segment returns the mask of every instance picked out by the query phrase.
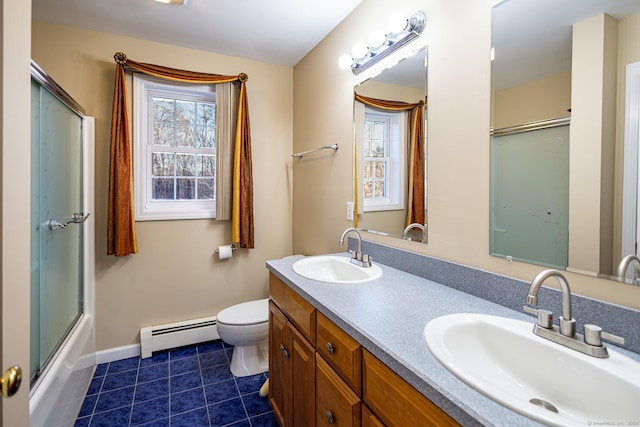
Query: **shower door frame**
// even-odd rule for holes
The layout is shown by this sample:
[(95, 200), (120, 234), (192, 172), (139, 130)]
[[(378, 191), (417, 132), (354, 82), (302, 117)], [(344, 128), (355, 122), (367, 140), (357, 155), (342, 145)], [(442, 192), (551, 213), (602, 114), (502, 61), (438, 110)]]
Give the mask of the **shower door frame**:
[[(95, 365), (95, 327), (93, 323), (95, 302), (95, 218), (91, 217), (85, 223), (81, 224), (83, 228), (80, 254), (82, 261), (80, 280), (82, 289), (82, 308), (65, 336), (49, 358), (46, 365), (38, 377), (31, 384), (30, 394), (32, 398), (38, 389), (43, 387), (48, 390), (49, 386), (41, 383), (48, 383), (53, 380), (45, 375), (55, 365), (60, 363), (58, 359), (61, 353), (68, 353), (69, 349), (65, 348), (71, 339), (78, 340), (74, 335), (82, 329), (84, 335), (89, 324), (89, 342), (83, 345), (83, 349), (79, 353), (86, 353), (87, 349), (94, 357), (87, 359), (82, 362)], [(31, 64), (31, 77), (44, 88), (78, 115), (81, 120), (82, 169), (80, 173), (82, 200), (82, 210), (85, 214), (94, 212), (94, 136), (94, 119), (86, 116), (84, 108), (79, 104), (41, 68), (32, 59)], [(76, 349), (72, 350), (76, 357), (80, 355)]]

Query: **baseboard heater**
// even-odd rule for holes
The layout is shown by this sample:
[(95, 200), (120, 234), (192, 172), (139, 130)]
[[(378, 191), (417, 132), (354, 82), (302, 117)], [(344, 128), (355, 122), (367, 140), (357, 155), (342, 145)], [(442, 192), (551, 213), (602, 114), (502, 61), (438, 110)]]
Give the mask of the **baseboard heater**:
[(216, 324), (216, 316), (185, 321), (161, 325), (147, 327), (140, 329), (141, 355), (142, 358), (146, 358), (151, 357), (152, 352), (194, 344), (219, 339)]

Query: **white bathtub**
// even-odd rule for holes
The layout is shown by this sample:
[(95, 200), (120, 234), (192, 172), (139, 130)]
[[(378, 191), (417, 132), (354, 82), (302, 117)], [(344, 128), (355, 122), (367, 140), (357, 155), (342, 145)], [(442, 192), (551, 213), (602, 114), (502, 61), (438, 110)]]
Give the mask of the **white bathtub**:
[(96, 365), (93, 316), (83, 315), (73, 329), (56, 355), (32, 390), (30, 397), (30, 427), (36, 427), (73, 426), (77, 414), (81, 406)]

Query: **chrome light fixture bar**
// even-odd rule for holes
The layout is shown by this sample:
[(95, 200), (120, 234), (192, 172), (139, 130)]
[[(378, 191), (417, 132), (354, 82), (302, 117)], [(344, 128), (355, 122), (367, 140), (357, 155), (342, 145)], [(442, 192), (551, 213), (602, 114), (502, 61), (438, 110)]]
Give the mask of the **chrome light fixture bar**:
[(368, 46), (361, 42), (355, 44), (352, 50), (352, 55), (345, 54), (340, 57), (339, 62), (340, 66), (345, 69), (350, 67), (352, 71), (356, 75), (382, 60), (384, 58), (420, 36), (425, 27), (426, 21), (426, 17), (424, 13), (420, 11), (408, 18), (392, 16), (389, 21), (390, 32), (386, 35), (380, 30), (374, 30), (369, 37), (370, 41)]

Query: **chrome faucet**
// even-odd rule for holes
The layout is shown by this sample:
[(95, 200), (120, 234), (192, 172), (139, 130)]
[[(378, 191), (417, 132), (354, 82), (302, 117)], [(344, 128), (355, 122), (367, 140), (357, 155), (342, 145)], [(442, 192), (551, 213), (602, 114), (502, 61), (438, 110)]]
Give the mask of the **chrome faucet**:
[(422, 243), (426, 243), (425, 235), (426, 231), (426, 226), (422, 224), (418, 223), (412, 223), (407, 226), (404, 230), (402, 235), (403, 239), (412, 240), (411, 238), (407, 238), (409, 233), (413, 228), (417, 228), (421, 230), (422, 234), (421, 244)]
[[(547, 278), (554, 277), (556, 278), (561, 288), (562, 296), (562, 309), (563, 313), (559, 320), (560, 326), (560, 333), (565, 336), (570, 337), (574, 337), (575, 333), (575, 319), (572, 318), (571, 307), (571, 293), (569, 285), (563, 274), (557, 270), (549, 269), (541, 272), (535, 277), (531, 284), (527, 298), (527, 303), (533, 305), (537, 305), (538, 301), (537, 295), (542, 284)], [(542, 314), (546, 317), (546, 312)], [(542, 321), (546, 324), (546, 319)]]
[(620, 262), (616, 271), (616, 279), (621, 282), (625, 282), (625, 278), (629, 265), (633, 263), (635, 268), (635, 275), (632, 284), (640, 284), (637, 279), (640, 279), (640, 260), (636, 255), (631, 254), (624, 257)]
[(624, 339), (620, 337), (604, 332), (598, 325), (584, 324), (584, 335), (576, 332), (576, 321), (572, 318), (571, 307), (571, 292), (567, 279), (559, 270), (549, 269), (541, 272), (533, 279), (526, 300), (527, 304), (538, 306), (538, 293), (544, 281), (551, 277), (555, 277), (560, 286), (562, 294), (562, 315), (559, 319), (559, 328), (553, 324), (553, 315), (551, 311), (542, 309), (536, 309), (526, 306), (522, 307), (524, 311), (531, 314), (537, 315), (537, 321), (533, 330), (534, 334), (554, 342), (589, 355), (600, 358), (608, 358), (608, 352), (601, 340), (603, 338), (624, 346)]
[(358, 245), (356, 250), (352, 252), (351, 263), (355, 264), (361, 267), (371, 267), (371, 259), (369, 255), (362, 252), (362, 241), (361, 236), (358, 230), (352, 227), (346, 229), (342, 234), (338, 244), (342, 245), (344, 243), (344, 239), (347, 234), (351, 232), (355, 233), (357, 238)]

